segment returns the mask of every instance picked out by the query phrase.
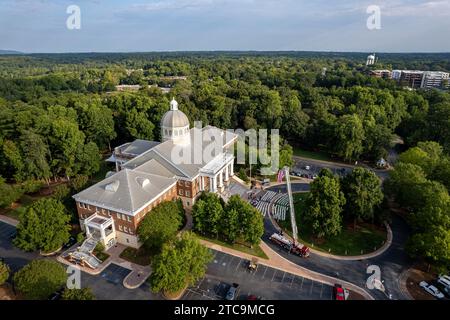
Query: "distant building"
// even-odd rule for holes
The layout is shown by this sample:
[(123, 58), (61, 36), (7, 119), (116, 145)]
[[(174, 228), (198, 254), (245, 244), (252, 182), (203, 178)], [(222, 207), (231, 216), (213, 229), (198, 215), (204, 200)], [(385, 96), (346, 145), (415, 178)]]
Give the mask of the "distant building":
[(376, 61), (376, 57), (375, 54), (371, 54), (373, 55), (370, 55), (367, 57), (366, 66), (374, 65)]
[(371, 76), (379, 78), (390, 79), (392, 76), (392, 72), (389, 70), (374, 70), (370, 71)]
[(401, 84), (401, 85), (410, 87), (411, 88), (421, 88), (422, 84), (422, 81), (424, 73), (423, 71), (413, 70), (402, 70), (401, 75), (399, 80)]
[(391, 74), (391, 78), (395, 80), (400, 80), (402, 72), (402, 70), (393, 70)]
[(425, 71), (422, 78), (421, 88), (440, 88), (449, 87), (449, 73), (437, 71)]

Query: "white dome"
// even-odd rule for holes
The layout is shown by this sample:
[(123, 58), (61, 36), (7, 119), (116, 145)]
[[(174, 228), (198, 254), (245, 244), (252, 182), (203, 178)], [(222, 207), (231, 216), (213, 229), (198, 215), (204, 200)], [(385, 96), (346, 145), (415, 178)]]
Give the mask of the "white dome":
[(178, 110), (178, 105), (177, 100), (173, 99), (170, 104), (171, 108), (168, 112), (166, 112), (162, 119), (161, 123), (161, 127), (172, 128), (179, 128), (189, 126), (189, 120), (185, 114), (182, 111)]
[(170, 106), (170, 111), (166, 112), (161, 121), (161, 126), (163, 142), (170, 140), (177, 144), (186, 144), (190, 142), (189, 124), (189, 120), (185, 114), (182, 111), (178, 110), (178, 104), (176, 100), (172, 99)]

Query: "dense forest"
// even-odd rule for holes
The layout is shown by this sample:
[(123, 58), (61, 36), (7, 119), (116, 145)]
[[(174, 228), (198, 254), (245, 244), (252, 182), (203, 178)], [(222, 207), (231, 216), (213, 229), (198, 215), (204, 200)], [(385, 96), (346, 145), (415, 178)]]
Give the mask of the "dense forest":
[[(440, 91), (412, 91), (401, 88), (394, 81), (370, 77), (365, 62), (365, 54), (289, 52), (282, 53), (230, 52), (193, 53), (65, 54), (0, 55), (0, 175), (8, 181), (22, 181), (55, 177), (71, 177), (79, 174), (90, 175), (98, 170), (101, 153), (119, 144), (137, 138), (158, 140), (160, 133), (159, 123), (173, 95), (179, 101), (181, 110), (188, 114), (191, 121), (197, 120), (223, 128), (276, 128), (291, 145), (307, 149), (320, 150), (347, 161), (362, 160), (374, 161), (386, 156), (395, 134), (401, 135), (409, 148), (421, 141), (433, 140), (441, 144), (447, 154), (450, 150), (450, 93)], [(386, 54), (379, 56), (379, 67), (414, 68), (441, 70), (450, 70), (450, 54)], [(142, 89), (136, 92), (117, 92), (115, 86), (120, 84), (140, 84)], [(171, 88), (170, 94), (163, 94), (157, 86)]]

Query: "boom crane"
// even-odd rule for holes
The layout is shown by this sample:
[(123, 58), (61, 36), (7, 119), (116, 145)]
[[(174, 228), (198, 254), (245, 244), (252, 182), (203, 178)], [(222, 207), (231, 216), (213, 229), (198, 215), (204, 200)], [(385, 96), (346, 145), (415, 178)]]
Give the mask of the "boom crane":
[(292, 235), (294, 242), (294, 244), (297, 244), (298, 240), (298, 231), (296, 223), (294, 205), (292, 191), (289, 172), (289, 168), (288, 166), (284, 167), (284, 168), (286, 179), (286, 183), (289, 200), (290, 211), (290, 215), (292, 230)]

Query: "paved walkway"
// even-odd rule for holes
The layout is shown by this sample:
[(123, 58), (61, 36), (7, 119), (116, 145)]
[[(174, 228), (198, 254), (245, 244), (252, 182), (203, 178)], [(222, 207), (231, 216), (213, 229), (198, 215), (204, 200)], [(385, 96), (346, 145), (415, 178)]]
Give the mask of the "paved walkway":
[[(127, 247), (121, 244), (117, 244), (105, 252), (110, 255), (99, 267), (94, 270), (90, 268), (77, 265), (80, 270), (86, 273), (93, 275), (98, 275), (102, 273), (110, 264), (115, 264), (127, 269), (131, 271), (123, 280), (123, 284), (126, 288), (131, 289), (135, 289), (141, 286), (146, 280), (150, 276), (151, 270), (150, 266), (142, 266), (125, 260), (120, 257), (120, 253)], [(69, 262), (60, 255), (56, 259), (60, 262), (66, 265), (73, 265)]]
[[(294, 263), (284, 258), (271, 249), (271, 248), (261, 240), (260, 247), (268, 257), (267, 259), (258, 258), (258, 263), (264, 265), (286, 272), (290, 273), (313, 280), (333, 286), (338, 283), (351, 290), (361, 295), (368, 300), (375, 300), (366, 290), (351, 283), (343, 280), (328, 276), (309, 270)], [(200, 240), (202, 244), (212, 249), (245, 259), (250, 260), (255, 257), (255, 256), (209, 242), (205, 240)]]
[(18, 225), (19, 221), (17, 220), (4, 215), (0, 215), (0, 221), (1, 221), (8, 224), (16, 227)]

